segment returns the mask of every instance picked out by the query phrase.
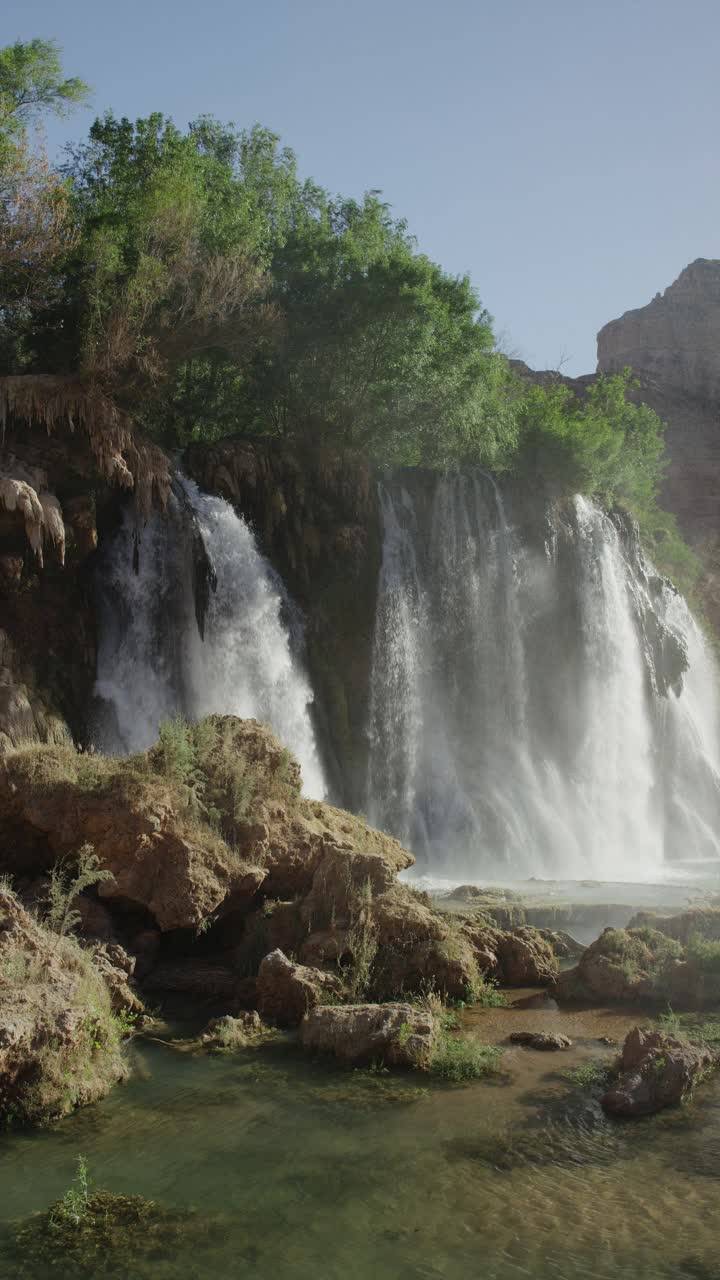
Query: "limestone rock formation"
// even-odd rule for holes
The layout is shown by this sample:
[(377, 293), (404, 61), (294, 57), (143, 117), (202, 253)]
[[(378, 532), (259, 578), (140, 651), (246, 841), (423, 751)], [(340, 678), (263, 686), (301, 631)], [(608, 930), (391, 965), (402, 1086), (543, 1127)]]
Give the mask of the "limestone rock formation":
[(552, 948), (536, 929), (529, 927), (522, 927), (500, 935), (497, 946), (498, 963), (503, 981), (511, 986), (536, 985), (549, 985), (555, 982), (558, 974), (558, 964)]
[(506, 930), (493, 927), (481, 919), (465, 921), (462, 927), (464, 933), (472, 943), (480, 969), (485, 973), (498, 978), (508, 986), (551, 986), (557, 979), (559, 968), (555, 953), (551, 944), (541, 931), (531, 926), (523, 926)]
[(696, 1083), (716, 1065), (716, 1055), (706, 1047), (693, 1045), (660, 1031), (645, 1031), (638, 1027), (629, 1032), (622, 1051), (619, 1079), (600, 1101), (607, 1114), (626, 1116), (641, 1116), (651, 1114), (682, 1101)]
[(676, 281), (645, 306), (631, 311), (605, 325), (598, 335), (598, 371), (617, 372), (629, 365), (642, 383), (636, 397), (651, 405), (668, 425), (666, 440), (670, 463), (663, 496), (664, 504), (677, 515), (684, 533), (697, 545), (709, 539), (716, 543), (720, 526), (720, 259), (698, 259), (682, 271)]
[[(11, 840), (2, 860), (4, 870), (26, 874), (31, 868), (40, 871), (89, 842), (103, 866), (114, 877), (98, 886), (101, 899), (145, 909), (161, 930), (195, 929), (215, 913), (247, 908), (261, 886), (268, 897), (295, 896), (310, 893), (319, 867), (331, 894), (367, 882), (385, 886), (413, 859), (394, 839), (372, 829), (361, 819), (299, 795), (299, 768), (270, 731), (254, 721), (212, 716), (206, 724), (202, 765), (205, 802), (220, 814), (218, 831), (190, 804), (186, 785), (164, 774), (154, 753), (126, 761), (79, 753), (69, 747), (36, 747), (14, 752), (0, 760), (0, 821)], [(243, 788), (243, 817), (236, 818), (236, 788)], [(343, 861), (353, 868), (343, 880)]]
[(13, 894), (0, 887), (0, 1115), (4, 1120), (41, 1121), (65, 1114), (77, 1106), (97, 1100), (127, 1074), (121, 1052), (119, 1035), (112, 1018), (112, 998), (108, 979), (119, 988), (125, 975), (104, 955), (98, 965), (73, 940), (49, 933), (26, 912)]
[(0, 761), (0, 818), (13, 841), (3, 860), (5, 869), (22, 873), (34, 862), (43, 868), (91, 843), (102, 867), (113, 875), (98, 887), (104, 901), (117, 900), (147, 909), (162, 930), (196, 927), (231, 896), (250, 900), (265, 877), (265, 870), (243, 863), (211, 829), (193, 821), (178, 787), (150, 771), (136, 771), (130, 763), (82, 755), (67, 747), (39, 747), (13, 753)]
[[(665, 1004), (669, 1001), (675, 1009), (688, 1009), (716, 1003), (720, 996), (720, 970), (712, 943), (709, 948), (695, 941), (696, 933), (686, 935), (684, 941), (655, 927), (643, 926), (626, 930), (606, 929), (584, 952), (577, 966), (560, 974), (555, 994), (559, 1000), (650, 1001)], [(685, 934), (684, 916), (673, 918), (672, 923), (678, 936)]]
[(336, 976), (324, 971), (293, 963), (279, 950), (275, 950), (263, 959), (259, 967), (257, 985), (257, 1004), (260, 1015), (264, 1020), (286, 1027), (298, 1025), (306, 1013), (324, 1000), (338, 998), (342, 991), (342, 984)]
[(396, 1003), (379, 1005), (365, 1004), (336, 1007), (316, 1007), (304, 1017), (300, 1030), (301, 1043), (308, 1051), (331, 1054), (342, 1062), (357, 1064), (377, 1062), (390, 1066), (421, 1068), (429, 1064), (436, 1036), (436, 1028), (432, 1015), (414, 1005)]

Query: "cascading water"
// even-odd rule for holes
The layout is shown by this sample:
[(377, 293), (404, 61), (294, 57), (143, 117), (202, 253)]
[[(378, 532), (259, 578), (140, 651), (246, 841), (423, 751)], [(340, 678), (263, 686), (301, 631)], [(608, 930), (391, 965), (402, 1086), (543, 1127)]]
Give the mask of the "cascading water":
[(631, 534), (591, 502), (578, 496), (563, 518), (550, 519), (544, 548), (519, 539), (509, 524), (498, 487), (487, 475), (458, 475), (437, 480), (429, 511), (401, 485), (380, 486), (384, 542), (373, 656), (367, 808), (371, 820), (409, 844), (424, 869), (451, 878), (498, 874), (634, 879), (658, 874), (668, 863), (715, 861), (720, 857), (720, 749), (715, 671), (706, 645), (683, 600), (648, 566)]
[[(213, 713), (233, 714), (266, 722), (300, 761), (305, 792), (319, 799), (325, 794), (325, 784), (309, 710), (313, 695), (297, 656), (299, 624), (280, 580), (260, 553), (250, 528), (225, 500), (202, 493), (194, 483), (183, 478), (165, 517), (155, 516), (144, 529), (138, 555), (134, 556), (134, 526), (130, 512), (105, 554), (99, 575), (100, 634), (96, 689), (100, 705), (95, 740), (108, 752), (127, 753), (145, 749), (155, 741), (161, 720), (179, 712), (194, 720)], [(207, 555), (216, 573), (216, 588), (198, 608), (196, 596), (210, 570)], [(199, 634), (204, 616), (204, 640)]]

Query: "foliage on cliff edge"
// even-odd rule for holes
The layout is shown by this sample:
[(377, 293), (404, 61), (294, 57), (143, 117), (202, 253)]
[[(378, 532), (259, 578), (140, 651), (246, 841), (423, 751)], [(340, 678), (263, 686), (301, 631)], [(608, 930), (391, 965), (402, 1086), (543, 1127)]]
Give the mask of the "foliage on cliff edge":
[(74, 379), (111, 402), (155, 442), (171, 448), (235, 433), (274, 435), (353, 452), (385, 465), (470, 466), (511, 471), (556, 495), (577, 490), (626, 504), (638, 518), (659, 563), (686, 583), (697, 569), (656, 498), (663, 472), (663, 427), (651, 409), (629, 403), (627, 375), (601, 376), (580, 399), (562, 384), (526, 385), (496, 349), (490, 319), (468, 277), (452, 276), (420, 252), (406, 225), (373, 190), (359, 200), (337, 198), (298, 173), (295, 155), (260, 125), (243, 132), (203, 115), (183, 131), (159, 112), (134, 122), (108, 114), (94, 122), (86, 140), (67, 149), (65, 164), (55, 173), (29, 145), (28, 125), (45, 110), (63, 111), (87, 92), (81, 81), (64, 78), (53, 42), (36, 41), (0, 50), (0, 188), (4, 231), (0, 237), (0, 376), (41, 374)]

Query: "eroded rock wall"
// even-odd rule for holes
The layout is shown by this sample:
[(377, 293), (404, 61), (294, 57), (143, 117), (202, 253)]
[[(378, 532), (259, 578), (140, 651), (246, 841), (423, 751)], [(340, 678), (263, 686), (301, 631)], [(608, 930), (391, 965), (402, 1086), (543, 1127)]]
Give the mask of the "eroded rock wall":
[(720, 531), (720, 259), (698, 259), (683, 270), (676, 281), (647, 305), (628, 312), (604, 326), (598, 334), (598, 372), (618, 372), (629, 365), (641, 382), (637, 397), (651, 406), (667, 424), (666, 439), (669, 467), (662, 497), (664, 505), (677, 515), (682, 531), (691, 543), (701, 548), (717, 542)]

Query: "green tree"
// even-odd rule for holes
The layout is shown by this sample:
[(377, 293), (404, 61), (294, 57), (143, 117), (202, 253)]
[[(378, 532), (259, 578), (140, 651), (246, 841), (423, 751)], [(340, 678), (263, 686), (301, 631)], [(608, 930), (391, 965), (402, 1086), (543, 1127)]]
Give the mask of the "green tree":
[(490, 317), (482, 309), (468, 279), (451, 277), (418, 251), (403, 222), (394, 220), (377, 192), (368, 192), (363, 201), (333, 200), (317, 187), (306, 187), (294, 210), (294, 223), (278, 246), (272, 262), (273, 296), (286, 319), (279, 347), (255, 369), (248, 420), (276, 433), (322, 440), (333, 446), (348, 446), (388, 462), (446, 461), (475, 435), (479, 442), (488, 420), (477, 409), (496, 384), (500, 367), (495, 363)]
[(64, 77), (58, 44), (53, 40), (34, 39), (28, 42), (19, 41), (0, 49), (0, 166), (4, 164), (13, 148), (23, 142), (28, 126), (34, 125), (46, 114), (65, 115), (74, 107), (86, 101), (90, 91), (88, 86), (77, 77)]
[(18, 42), (0, 49), (0, 373), (21, 371), (32, 362), (32, 350), (37, 330), (52, 326), (49, 313), (58, 304), (63, 284), (63, 265), (75, 238), (75, 227), (66, 186), (49, 165), (41, 148), (29, 146), (28, 130), (46, 114), (64, 114), (87, 97), (88, 89), (80, 79), (64, 77), (56, 43), (37, 39), (29, 42)]

